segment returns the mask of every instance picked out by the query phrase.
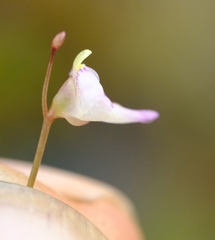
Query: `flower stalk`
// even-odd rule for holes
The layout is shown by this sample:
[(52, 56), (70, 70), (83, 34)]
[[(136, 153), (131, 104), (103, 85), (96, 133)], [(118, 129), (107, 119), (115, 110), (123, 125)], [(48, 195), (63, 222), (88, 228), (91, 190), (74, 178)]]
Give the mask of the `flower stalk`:
[(37, 175), (42, 159), (44, 152), (50, 129), (51, 126), (54, 119), (53, 120), (45, 117), (43, 122), (40, 136), (36, 152), (32, 167), (30, 175), (28, 181), (27, 186), (33, 188)]
[(63, 43), (65, 39), (65, 32), (60, 32), (62, 33), (57, 34), (53, 40), (52, 43), (52, 50), (51, 55), (47, 69), (43, 87), (42, 94), (42, 104), (43, 122), (40, 136), (32, 167), (30, 175), (27, 184), (27, 186), (33, 188), (42, 159), (44, 152), (49, 133), (50, 129), (51, 126), (55, 118), (54, 115), (49, 113), (48, 108), (47, 99), (48, 89), (51, 73), (55, 55), (56, 51)]

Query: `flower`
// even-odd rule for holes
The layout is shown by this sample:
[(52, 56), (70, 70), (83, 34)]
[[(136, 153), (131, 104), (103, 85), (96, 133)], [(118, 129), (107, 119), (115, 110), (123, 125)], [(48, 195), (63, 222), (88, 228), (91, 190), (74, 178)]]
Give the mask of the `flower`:
[(84, 50), (78, 54), (74, 61), (72, 70), (69, 75), (69, 79), (64, 83), (54, 98), (50, 109), (50, 113), (54, 115), (55, 118), (64, 118), (71, 124), (76, 126), (80, 126), (86, 124), (91, 121), (98, 121), (110, 123), (115, 123), (120, 124), (140, 122), (141, 123), (149, 123), (153, 121), (159, 117), (159, 113), (153, 110), (135, 110), (124, 107), (116, 103), (114, 103), (106, 96), (102, 86), (100, 82), (98, 74), (92, 69), (82, 64), (82, 61), (88, 57), (92, 52), (89, 50)]

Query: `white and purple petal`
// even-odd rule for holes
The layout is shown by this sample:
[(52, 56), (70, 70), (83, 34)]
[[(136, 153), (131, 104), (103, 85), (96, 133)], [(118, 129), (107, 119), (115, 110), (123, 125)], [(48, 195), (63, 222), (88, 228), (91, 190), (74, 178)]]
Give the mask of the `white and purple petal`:
[(81, 64), (83, 60), (91, 54), (91, 50), (85, 50), (79, 54), (74, 61), (73, 68), (70, 73), (70, 77), (63, 85), (59, 91), (54, 98), (51, 110), (54, 112), (56, 117), (62, 117), (67, 119), (72, 125), (79, 126), (83, 125), (91, 121), (98, 121), (110, 123), (124, 124), (127, 123), (149, 123), (155, 120), (159, 117), (159, 113), (153, 110), (137, 110), (126, 108), (116, 103), (112, 103), (110, 99), (106, 96), (102, 86), (100, 83), (98, 74), (92, 69)]

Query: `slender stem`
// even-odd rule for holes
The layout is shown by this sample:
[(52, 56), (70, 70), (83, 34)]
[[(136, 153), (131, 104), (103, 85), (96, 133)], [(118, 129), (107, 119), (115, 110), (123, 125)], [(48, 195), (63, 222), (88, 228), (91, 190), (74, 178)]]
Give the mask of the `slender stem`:
[(50, 59), (47, 69), (45, 78), (42, 92), (42, 107), (43, 117), (45, 118), (48, 112), (47, 100), (47, 96), (49, 83), (51, 72), (54, 60), (54, 58), (56, 50), (55, 48), (52, 48), (51, 56)]
[(56, 50), (57, 49), (53, 48), (52, 49), (50, 60), (47, 69), (43, 87), (42, 94), (42, 106), (43, 118), (44, 118), (40, 136), (36, 152), (31, 171), (27, 184), (28, 187), (32, 187), (33, 188), (36, 178), (42, 159), (44, 152), (47, 140), (51, 125), (55, 118), (48, 113), (47, 98), (48, 89), (50, 77), (54, 59), (55, 54)]
[(55, 53), (63, 43), (66, 35), (65, 32), (61, 32), (55, 36), (52, 42), (52, 50), (51, 55), (47, 69), (42, 92), (42, 108), (43, 118), (44, 118), (40, 136), (36, 152), (31, 171), (27, 184), (28, 187), (32, 187), (33, 188), (39, 168), (41, 163), (45, 148), (47, 140), (51, 125), (55, 118), (54, 113), (50, 113), (48, 109), (47, 101), (47, 97), (49, 82), (51, 74), (51, 72), (54, 60)]
[(53, 121), (52, 119), (46, 118), (45, 118), (43, 122), (43, 123), (39, 140), (35, 156), (31, 171), (28, 181), (27, 186), (33, 188), (36, 178), (38, 172), (42, 159), (45, 148), (45, 147), (50, 129), (51, 125)]

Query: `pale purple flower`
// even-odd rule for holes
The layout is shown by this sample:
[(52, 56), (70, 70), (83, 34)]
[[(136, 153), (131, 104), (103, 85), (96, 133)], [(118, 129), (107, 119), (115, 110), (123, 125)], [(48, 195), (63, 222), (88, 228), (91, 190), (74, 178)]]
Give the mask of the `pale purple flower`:
[(102, 122), (122, 124), (129, 123), (149, 123), (155, 120), (159, 117), (159, 113), (153, 110), (135, 110), (123, 107), (117, 103), (113, 103), (106, 95), (100, 82), (98, 74), (92, 69), (82, 64), (82, 61), (88, 57), (92, 52), (89, 50), (85, 50), (78, 54), (74, 61), (72, 70), (69, 75), (69, 79), (65, 82), (58, 92), (54, 98), (50, 111), (56, 117), (64, 118), (71, 124), (76, 126), (80, 126), (86, 124), (91, 121), (98, 121)]

